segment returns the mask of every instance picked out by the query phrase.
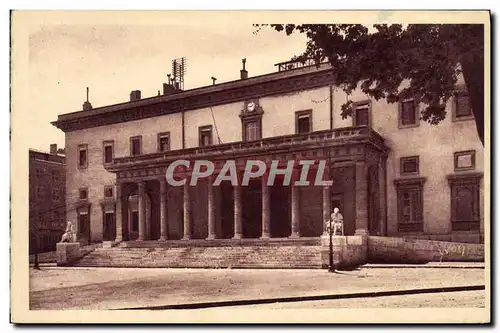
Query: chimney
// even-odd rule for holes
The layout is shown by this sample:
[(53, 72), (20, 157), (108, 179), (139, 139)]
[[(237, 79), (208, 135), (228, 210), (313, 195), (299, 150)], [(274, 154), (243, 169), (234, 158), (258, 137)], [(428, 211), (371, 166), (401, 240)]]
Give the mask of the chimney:
[(50, 144), (50, 154), (52, 154), (56, 155), (58, 153), (57, 144)]
[(163, 95), (168, 95), (176, 93), (176, 87), (171, 84), (167, 83), (163, 83)]
[(212, 81), (213, 81), (213, 85), (217, 84), (216, 83), (217, 78), (213, 77), (211, 77)]
[(242, 80), (248, 78), (248, 71), (245, 69), (246, 59), (245, 57), (243, 60), (242, 58), (242, 62), (243, 68), (244, 69), (240, 70), (240, 76)]
[(89, 101), (89, 89), (87, 86), (86, 91), (86, 100), (83, 104), (83, 110), (86, 111), (92, 109), (92, 106), (90, 102)]
[(141, 91), (139, 90), (135, 90), (130, 93), (130, 101), (136, 101), (141, 99)]

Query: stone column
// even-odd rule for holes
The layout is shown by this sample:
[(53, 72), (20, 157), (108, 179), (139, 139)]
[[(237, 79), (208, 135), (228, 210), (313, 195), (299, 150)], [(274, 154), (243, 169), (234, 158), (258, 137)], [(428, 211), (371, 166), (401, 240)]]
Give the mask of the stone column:
[(140, 181), (139, 183), (138, 181), (138, 202), (139, 224), (139, 230), (138, 241), (144, 241), (145, 239), (146, 225), (145, 226), (146, 221), (145, 192), (145, 183), (144, 181)]
[(163, 241), (167, 240), (168, 236), (167, 229), (168, 231), (167, 224), (167, 184), (166, 179), (162, 177), (160, 180), (160, 237), (159, 241)]
[(387, 234), (386, 225), (386, 211), (387, 207), (386, 196), (386, 166), (387, 156), (381, 156), (380, 158), (378, 172), (379, 170), (379, 195), (380, 205), (379, 203), (380, 209), (380, 232), (383, 237)]
[(242, 237), (242, 213), (241, 192), (241, 187), (239, 183), (235, 186), (233, 186), (234, 211), (234, 234), (233, 239), (241, 239)]
[(267, 173), (261, 178), (262, 208), (262, 232), (261, 239), (266, 239), (270, 238), (270, 189), (267, 183)]
[(213, 178), (212, 177), (208, 177), (207, 182), (207, 193), (208, 205), (207, 203), (208, 211), (208, 235), (207, 239), (214, 239), (216, 238), (215, 211), (214, 192), (212, 182), (213, 182)]
[(116, 235), (115, 242), (121, 242), (123, 239), (123, 228), (122, 207), (122, 184), (117, 182), (116, 185), (116, 192), (115, 190), (116, 196), (115, 212), (116, 230)]
[(356, 200), (356, 225), (355, 235), (369, 235), (368, 226), (368, 202), (367, 171), (367, 167), (365, 162), (357, 162), (356, 165), (355, 188), (356, 194), (355, 196)]
[(300, 187), (298, 186), (292, 185), (291, 188), (291, 233), (290, 238), (299, 238), (300, 234)]
[(192, 235), (191, 226), (191, 207), (190, 203), (189, 184), (190, 180), (188, 179), (187, 178), (183, 188), (183, 209), (184, 231), (184, 235), (182, 239), (183, 240), (188, 240), (190, 239)]

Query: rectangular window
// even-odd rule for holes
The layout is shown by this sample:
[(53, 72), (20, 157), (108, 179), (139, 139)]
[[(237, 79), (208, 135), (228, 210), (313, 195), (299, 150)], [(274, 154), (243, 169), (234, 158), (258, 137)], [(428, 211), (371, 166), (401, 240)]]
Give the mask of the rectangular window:
[(455, 171), (473, 170), (475, 167), (475, 151), (471, 150), (469, 151), (455, 152), (454, 155), (454, 167)]
[(371, 104), (368, 100), (363, 102), (354, 102), (353, 105), (353, 126), (371, 126)]
[(78, 165), (80, 169), (82, 169), (87, 168), (88, 164), (88, 148), (87, 144), (83, 144), (78, 146)]
[(43, 169), (37, 168), (36, 171), (36, 176), (37, 178), (41, 178), (42, 177), (44, 173)]
[(473, 119), (472, 109), (471, 109), (469, 97), (467, 91), (460, 91), (455, 94), (453, 101), (453, 109), (452, 107), (453, 115), (453, 121), (456, 121)]
[(52, 192), (52, 201), (54, 201), (58, 202), (60, 199), (59, 189), (53, 189)]
[(103, 144), (103, 156), (104, 164), (108, 164), (113, 162), (114, 154), (114, 142), (112, 141), (104, 141)]
[(88, 192), (87, 188), (83, 188), (79, 189), (79, 199), (82, 200), (87, 200), (88, 198)]
[(247, 121), (245, 124), (245, 136), (246, 140), (244, 141), (252, 141), (260, 139), (259, 136), (259, 129), (257, 121), (253, 120), (255, 121)]
[(133, 156), (137, 156), (142, 154), (142, 137), (140, 136), (130, 137), (130, 155)]
[(483, 174), (477, 173), (472, 174), (456, 175), (449, 175), (448, 179), (451, 191), (451, 217), (452, 231), (476, 231), (480, 230), (480, 210), (479, 206), (480, 202), (480, 180)]
[(423, 231), (423, 184), (426, 178), (415, 178), (406, 180), (404, 179), (395, 180), (397, 191), (398, 217), (398, 230), (401, 232), (419, 232)]
[(38, 199), (40, 199), (44, 197), (45, 188), (42, 186), (37, 186), (36, 191), (37, 191), (37, 195)]
[(206, 125), (208, 126), (203, 126), (199, 127), (199, 146), (201, 147), (208, 146), (212, 145), (212, 125)]
[(399, 103), (399, 127), (402, 128), (418, 126), (419, 125), (418, 104), (414, 99), (410, 99)]
[(312, 132), (312, 110), (307, 110), (305, 111), (300, 111), (296, 112), (296, 134), (300, 134)]
[(158, 152), (165, 152), (170, 150), (170, 134), (169, 132), (165, 132), (163, 133), (159, 133), (158, 136)]
[(410, 157), (402, 157), (400, 160), (400, 174), (403, 175), (418, 175), (419, 173), (419, 157), (417, 156), (412, 156)]
[(51, 171), (52, 182), (59, 182), (60, 180), (60, 176), (58, 171), (52, 170), (54, 171)]
[(113, 186), (105, 186), (104, 189), (104, 197), (108, 198), (112, 198), (113, 196)]

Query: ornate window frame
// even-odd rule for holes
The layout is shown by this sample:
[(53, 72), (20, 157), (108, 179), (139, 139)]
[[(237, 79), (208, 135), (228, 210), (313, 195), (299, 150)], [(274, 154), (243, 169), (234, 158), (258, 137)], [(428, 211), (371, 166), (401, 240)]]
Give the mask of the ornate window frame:
[[(397, 197), (398, 232), (424, 232), (424, 209), (423, 200), (425, 177), (412, 177), (414, 178), (397, 179), (393, 181), (396, 187)], [(417, 192), (417, 202), (411, 201), (411, 205), (416, 209), (416, 220), (408, 222), (409, 221), (404, 221), (403, 215), (404, 215), (403, 197), (405, 192)], [(408, 200), (412, 200), (411, 196)]]

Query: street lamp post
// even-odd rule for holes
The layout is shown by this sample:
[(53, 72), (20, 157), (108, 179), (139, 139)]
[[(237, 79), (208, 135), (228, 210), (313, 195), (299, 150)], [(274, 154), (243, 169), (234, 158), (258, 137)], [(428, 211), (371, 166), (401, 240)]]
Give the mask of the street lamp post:
[(335, 269), (333, 261), (333, 252), (332, 233), (332, 220), (330, 217), (329, 222), (329, 272), (335, 272)]

